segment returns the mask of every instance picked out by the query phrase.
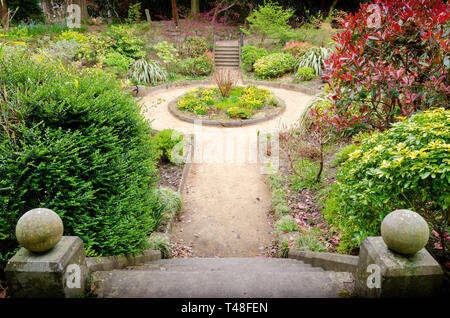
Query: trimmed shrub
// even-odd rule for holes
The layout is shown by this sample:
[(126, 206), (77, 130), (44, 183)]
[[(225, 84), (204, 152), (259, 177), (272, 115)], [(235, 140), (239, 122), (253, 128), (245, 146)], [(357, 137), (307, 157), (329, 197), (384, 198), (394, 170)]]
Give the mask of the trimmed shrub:
[(242, 49), (242, 66), (245, 70), (249, 71), (253, 71), (254, 70), (253, 65), (256, 61), (264, 56), (268, 55), (270, 53), (264, 48), (258, 48), (255, 46), (244, 46)]
[(210, 52), (207, 52), (202, 55), (198, 57), (194, 58), (188, 58), (183, 60), (178, 63), (178, 67), (180, 74), (188, 76), (196, 76), (194, 77), (210, 75), (214, 69), (214, 54)]
[(3, 115), (0, 121), (0, 207), (0, 257), (3, 264), (16, 250), (15, 226), (19, 218), (28, 210), (39, 207), (45, 207), (53, 210), (60, 215), (64, 224), (64, 235), (76, 235), (82, 239), (88, 256), (113, 255), (138, 252), (145, 248), (147, 236), (158, 227), (161, 219), (161, 212), (155, 192), (157, 174), (152, 157), (151, 137), (151, 125), (141, 116), (141, 108), (130, 94), (124, 94), (116, 80), (103, 72), (88, 70), (76, 72), (48, 59), (40, 61), (21, 55), (4, 57), (0, 61), (0, 82), (2, 86), (0, 98)]
[(156, 134), (153, 138), (152, 141), (154, 148), (154, 156), (157, 161), (168, 161), (174, 164), (181, 164), (180, 156), (184, 155), (183, 154), (183, 142), (184, 138), (179, 132), (172, 129), (164, 129)]
[(347, 252), (353, 250), (367, 236), (380, 235), (380, 223), (386, 215), (396, 209), (410, 209), (422, 215), (442, 239), (448, 227), (450, 199), (450, 111), (440, 108), (413, 115), (404, 121), (393, 124), (392, 128), (382, 133), (377, 133), (363, 139), (359, 148), (350, 154), (348, 159), (341, 167), (336, 175), (337, 179), (325, 204), (324, 214), (329, 222), (336, 225), (343, 233), (340, 251)]
[(316, 77), (316, 75), (314, 69), (310, 67), (299, 67), (297, 71), (297, 78), (302, 81), (309, 81), (314, 78)]
[(293, 68), (296, 61), (294, 57), (290, 54), (286, 53), (275, 53), (263, 57), (259, 59), (255, 62), (253, 66), (257, 75), (263, 78), (271, 78), (278, 77), (286, 73), (290, 72)]

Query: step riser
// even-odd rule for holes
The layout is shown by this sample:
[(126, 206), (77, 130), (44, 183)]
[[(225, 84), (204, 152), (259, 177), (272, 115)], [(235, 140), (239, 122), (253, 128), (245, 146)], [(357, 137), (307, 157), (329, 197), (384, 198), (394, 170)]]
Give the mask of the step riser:
[(239, 59), (239, 56), (237, 55), (216, 55), (215, 58), (218, 59), (218, 58), (225, 59)]
[(338, 293), (344, 288), (344, 283), (353, 279), (350, 273), (321, 272), (291, 273), (278, 272), (274, 273), (260, 273), (248, 272), (242, 275), (238, 275), (232, 272), (160, 272), (128, 271), (101, 272), (94, 273), (94, 281), (97, 282), (96, 294), (100, 297), (114, 298), (118, 297), (127, 298), (166, 298), (170, 297), (181, 298), (218, 298), (241, 297), (270, 298), (274, 297), (291, 298), (311, 298), (327, 298), (338, 297)]
[[(128, 270), (151, 271), (151, 272), (156, 271), (156, 272), (161, 271), (175, 272), (179, 271), (188, 272), (196, 272), (200, 271), (209, 272), (231, 272), (238, 273), (249, 270), (260, 272), (279, 272), (281, 267), (277, 265), (267, 266), (247, 266), (245, 269), (240, 266), (216, 266), (212, 267), (194, 266), (160, 265), (162, 266), (156, 265), (154, 266), (138, 266), (129, 268)], [(324, 270), (320, 268), (317, 268), (306, 265), (283, 265), (282, 268), (283, 272), (299, 273), (304, 272), (323, 272)]]
[(235, 62), (239, 62), (239, 59), (225, 58), (217, 58), (214, 60), (219, 61), (228, 61)]

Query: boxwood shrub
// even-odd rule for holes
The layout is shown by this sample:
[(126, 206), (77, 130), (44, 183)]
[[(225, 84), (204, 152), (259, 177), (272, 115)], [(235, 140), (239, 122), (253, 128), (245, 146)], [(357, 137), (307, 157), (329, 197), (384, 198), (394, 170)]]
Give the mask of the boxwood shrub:
[(257, 75), (263, 78), (273, 78), (278, 77), (293, 70), (296, 61), (295, 57), (288, 53), (274, 53), (265, 56), (259, 59), (255, 62), (253, 66), (255, 71)]
[(344, 252), (350, 251), (359, 245), (363, 238), (380, 234), (381, 222), (386, 215), (396, 209), (410, 209), (422, 215), (440, 237), (445, 237), (448, 227), (450, 199), (450, 111), (440, 108), (413, 115), (409, 119), (393, 124), (391, 129), (363, 138), (359, 147), (349, 155), (348, 159), (337, 172), (337, 181), (333, 187), (325, 204), (324, 213), (329, 221), (337, 226), (343, 233), (340, 249)]
[(3, 114), (0, 120), (0, 266), (13, 254), (17, 247), (15, 228), (18, 219), (28, 210), (39, 207), (44, 207), (54, 210), (63, 219), (64, 235), (77, 235), (83, 240), (88, 255), (107, 255), (137, 252), (145, 247), (147, 235), (159, 226), (161, 211), (155, 193), (157, 173), (153, 159), (151, 143), (151, 126), (140, 114), (140, 108), (131, 95), (123, 93), (117, 81), (101, 71), (75, 71), (49, 60), (40, 61), (25, 55), (0, 59), (0, 104)]

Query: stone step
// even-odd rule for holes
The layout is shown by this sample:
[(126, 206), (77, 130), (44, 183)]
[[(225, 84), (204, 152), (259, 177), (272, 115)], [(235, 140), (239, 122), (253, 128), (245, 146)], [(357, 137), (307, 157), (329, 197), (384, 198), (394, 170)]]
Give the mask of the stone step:
[(216, 55), (215, 60), (224, 60), (239, 61), (239, 56), (217, 56)]
[(257, 272), (277, 272), (281, 270), (285, 272), (323, 272), (323, 268), (313, 267), (300, 261), (289, 259), (261, 258), (226, 258), (222, 259), (214, 258), (193, 258), (189, 259), (168, 259), (151, 262), (143, 265), (128, 267), (127, 270), (154, 271), (187, 271), (191, 272), (200, 271), (209, 272), (216, 271), (231, 271), (237, 273), (250, 271)]
[(239, 54), (219, 54), (215, 55), (216, 60), (218, 58), (228, 58), (239, 59)]
[(233, 60), (221, 59), (219, 60), (215, 60), (216, 65), (217, 64), (220, 63), (224, 63), (239, 64), (239, 60)]
[(221, 62), (216, 62), (216, 66), (231, 67), (237, 67), (239, 66), (239, 62), (227, 62), (219, 61)]
[(239, 53), (240, 52), (239, 47), (235, 48), (231, 47), (217, 47), (215, 50), (215, 54), (218, 53), (237, 53), (235, 52)]
[(239, 297), (272, 298), (276, 297), (289, 298), (327, 298), (338, 297), (341, 290), (352, 290), (353, 278), (351, 273), (327, 272), (302, 272), (296, 273), (284, 272), (281, 266), (278, 272), (255, 272), (250, 270), (237, 273), (230, 271), (205, 272), (201, 271), (192, 272), (188, 271), (154, 271), (120, 270), (106, 272), (95, 272), (93, 276), (96, 286), (95, 292), (99, 298), (220, 298)]

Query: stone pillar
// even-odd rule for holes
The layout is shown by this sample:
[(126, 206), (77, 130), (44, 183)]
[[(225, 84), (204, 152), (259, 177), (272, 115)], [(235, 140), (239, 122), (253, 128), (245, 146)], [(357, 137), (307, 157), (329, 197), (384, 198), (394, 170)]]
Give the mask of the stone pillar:
[(19, 220), (16, 226), (16, 237), (22, 248), (8, 261), (5, 271), (8, 287), (8, 291), (12, 297), (22, 298), (27, 297), (41, 298), (46, 297), (77, 297), (84, 293), (86, 288), (86, 279), (88, 273), (83, 243), (80, 238), (73, 236), (63, 237), (63, 223), (58, 214), (51, 210), (44, 208), (38, 208), (26, 212)]
[(15, 256), (10, 259), (5, 269), (5, 273), (8, 286), (8, 293), (15, 298), (22, 298), (31, 297), (42, 298), (47, 297), (72, 298), (77, 297), (84, 293), (86, 289), (86, 279), (88, 274), (83, 243), (79, 237), (71, 236), (63, 236), (56, 246), (49, 251), (42, 253), (34, 253), (22, 247)]
[(419, 297), (432, 297), (440, 294), (443, 276), (443, 272), (439, 264), (424, 247), (428, 240), (429, 231), (427, 223), (417, 213), (407, 210), (398, 210), (389, 214), (383, 221), (381, 228), (382, 237), (367, 237), (361, 242), (359, 260), (355, 276), (355, 294), (361, 297), (376, 297), (389, 298), (400, 297), (404, 298)]

